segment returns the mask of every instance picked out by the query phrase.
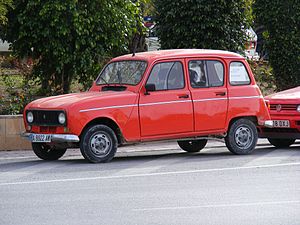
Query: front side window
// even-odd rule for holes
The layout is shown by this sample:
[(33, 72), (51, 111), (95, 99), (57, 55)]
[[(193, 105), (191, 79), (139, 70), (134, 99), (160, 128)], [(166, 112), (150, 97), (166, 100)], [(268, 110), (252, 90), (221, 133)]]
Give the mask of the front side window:
[(224, 82), (224, 69), (223, 65), (220, 61), (212, 60), (194, 60), (189, 62), (189, 73), (191, 86), (194, 88), (209, 87), (214, 87), (223, 86)]
[(103, 84), (122, 84), (135, 85), (139, 83), (144, 73), (147, 66), (147, 63), (144, 61), (137, 61), (130, 60), (126, 61), (123, 61), (113, 62), (107, 65), (100, 75), (99, 76), (96, 82), (96, 83), (100, 85)]
[(154, 66), (148, 79), (147, 84), (154, 84), (155, 86), (155, 90), (169, 90), (180, 89), (184, 88), (184, 78), (183, 67), (181, 63), (179, 62), (167, 62), (165, 63), (159, 63)]
[(243, 63), (241, 62), (232, 62), (230, 65), (230, 84), (233, 85), (245, 85), (250, 84), (250, 80), (249, 75)]

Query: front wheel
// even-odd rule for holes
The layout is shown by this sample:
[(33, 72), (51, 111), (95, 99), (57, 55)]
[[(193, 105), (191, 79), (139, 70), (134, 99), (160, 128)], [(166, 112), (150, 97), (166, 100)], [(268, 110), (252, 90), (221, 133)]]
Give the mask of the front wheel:
[(51, 146), (43, 143), (32, 143), (32, 148), (34, 152), (40, 159), (47, 160), (56, 160), (62, 157), (65, 153), (67, 149), (65, 148), (59, 148), (55, 146)]
[(268, 141), (274, 146), (278, 148), (283, 148), (288, 147), (293, 144), (294, 144), (295, 140), (296, 139), (284, 139), (272, 138), (268, 138)]
[(114, 156), (117, 150), (117, 147), (118, 143), (117, 138), (113, 130), (109, 127), (105, 125), (95, 125), (90, 127), (83, 133), (82, 138), (80, 144), (80, 149), (82, 154), (84, 158), (90, 162), (95, 163), (100, 163), (109, 162)]
[(206, 145), (207, 144), (207, 140), (189, 140), (187, 141), (178, 141), (178, 145), (179, 145), (181, 149), (187, 152), (198, 152), (203, 149)]
[(242, 155), (249, 154), (253, 152), (257, 143), (258, 135), (256, 127), (253, 122), (247, 119), (239, 119), (235, 121), (234, 121), (230, 127), (227, 135), (225, 138), (225, 142), (228, 149), (233, 153), (238, 155)]

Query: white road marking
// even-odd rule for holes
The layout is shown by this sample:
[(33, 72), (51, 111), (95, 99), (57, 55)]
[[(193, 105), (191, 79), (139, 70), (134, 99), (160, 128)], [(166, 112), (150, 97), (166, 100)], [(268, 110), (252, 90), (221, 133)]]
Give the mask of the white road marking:
[(32, 157), (28, 156), (26, 156), (22, 157), (19, 156), (15, 157), (0, 157), (0, 160), (10, 160), (25, 159), (32, 159), (34, 158), (39, 159), (35, 156), (30, 156)]
[(31, 184), (53, 183), (60, 182), (64, 182), (85, 181), (99, 180), (112, 179), (120, 179), (127, 178), (146, 177), (156, 176), (173, 175), (184, 174), (199, 173), (216, 172), (223, 171), (227, 171), (244, 170), (251, 169), (272, 168), (276, 167), (293, 166), (300, 166), (300, 162), (295, 162), (293, 163), (276, 164), (266, 165), (249, 166), (245, 167), (232, 167), (224, 168), (204, 169), (198, 170), (178, 171), (166, 172), (154, 173), (134, 174), (122, 175), (110, 176), (88, 177), (80, 178), (58, 179), (50, 180), (28, 181), (12, 182), (4, 183), (0, 183), (0, 186), (16, 185)]
[(177, 210), (188, 209), (207, 208), (222, 208), (233, 207), (252, 206), (260, 206), (273, 205), (292, 204), (300, 204), (300, 201), (274, 201), (272, 202), (259, 202), (241, 203), (223, 204), (213, 204), (207, 205), (189, 206), (170, 207), (146, 208), (134, 209), (131, 210), (134, 211), (151, 211), (170, 210)]

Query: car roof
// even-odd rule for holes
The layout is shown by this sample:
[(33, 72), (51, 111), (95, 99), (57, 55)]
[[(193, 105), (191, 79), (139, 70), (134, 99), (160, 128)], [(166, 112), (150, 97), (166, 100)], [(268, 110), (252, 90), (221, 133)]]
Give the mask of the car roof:
[(211, 57), (232, 58), (245, 58), (240, 55), (239, 54), (227, 51), (220, 50), (200, 49), (173, 49), (171, 50), (166, 50), (152, 51), (137, 53), (133, 56), (133, 54), (129, 54), (117, 57), (113, 59), (113, 61), (128, 60), (156, 60), (170, 58), (177, 58), (198, 57)]

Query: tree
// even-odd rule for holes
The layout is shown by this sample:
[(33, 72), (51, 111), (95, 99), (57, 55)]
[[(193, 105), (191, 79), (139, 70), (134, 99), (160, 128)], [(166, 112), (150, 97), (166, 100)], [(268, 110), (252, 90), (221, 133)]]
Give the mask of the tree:
[(91, 75), (95, 76), (95, 72), (99, 70), (99, 62), (111, 57), (128, 51), (128, 46), (132, 36), (141, 25), (142, 21), (139, 11), (138, 4), (128, 0), (86, 0), (82, 1), (76, 0), (15, 0), (15, 9), (10, 11), (8, 15), (9, 21), (7, 26), (2, 28), (4, 38), (12, 43), (12, 50), (20, 57), (30, 57), (37, 61), (33, 71), (33, 78), (38, 77), (42, 83), (42, 87), (45, 93), (68, 93), (71, 81), (78, 76), (80, 83), (90, 79)]
[(6, 24), (7, 20), (7, 19), (6, 15), (9, 9), (12, 8), (12, 0), (0, 0), (0, 25), (2, 25)]
[(264, 34), (264, 38), (266, 41), (265, 46), (269, 56), (269, 60), (274, 73), (277, 89), (282, 90), (298, 86), (300, 85), (300, 1), (289, 0), (285, 1), (275, 0), (256, 0), (254, 4), (253, 9), (255, 16), (256, 23), (263, 25), (265, 30)]
[(154, 2), (157, 12), (156, 18), (158, 27), (158, 34), (163, 49), (174, 48), (202, 48), (219, 49), (235, 51), (240, 51), (244, 49), (244, 44), (246, 39), (246, 35), (244, 29), (248, 27), (247, 15), (246, 10), (249, 10), (247, 6), (248, 0), (176, 0), (154, 0)]

